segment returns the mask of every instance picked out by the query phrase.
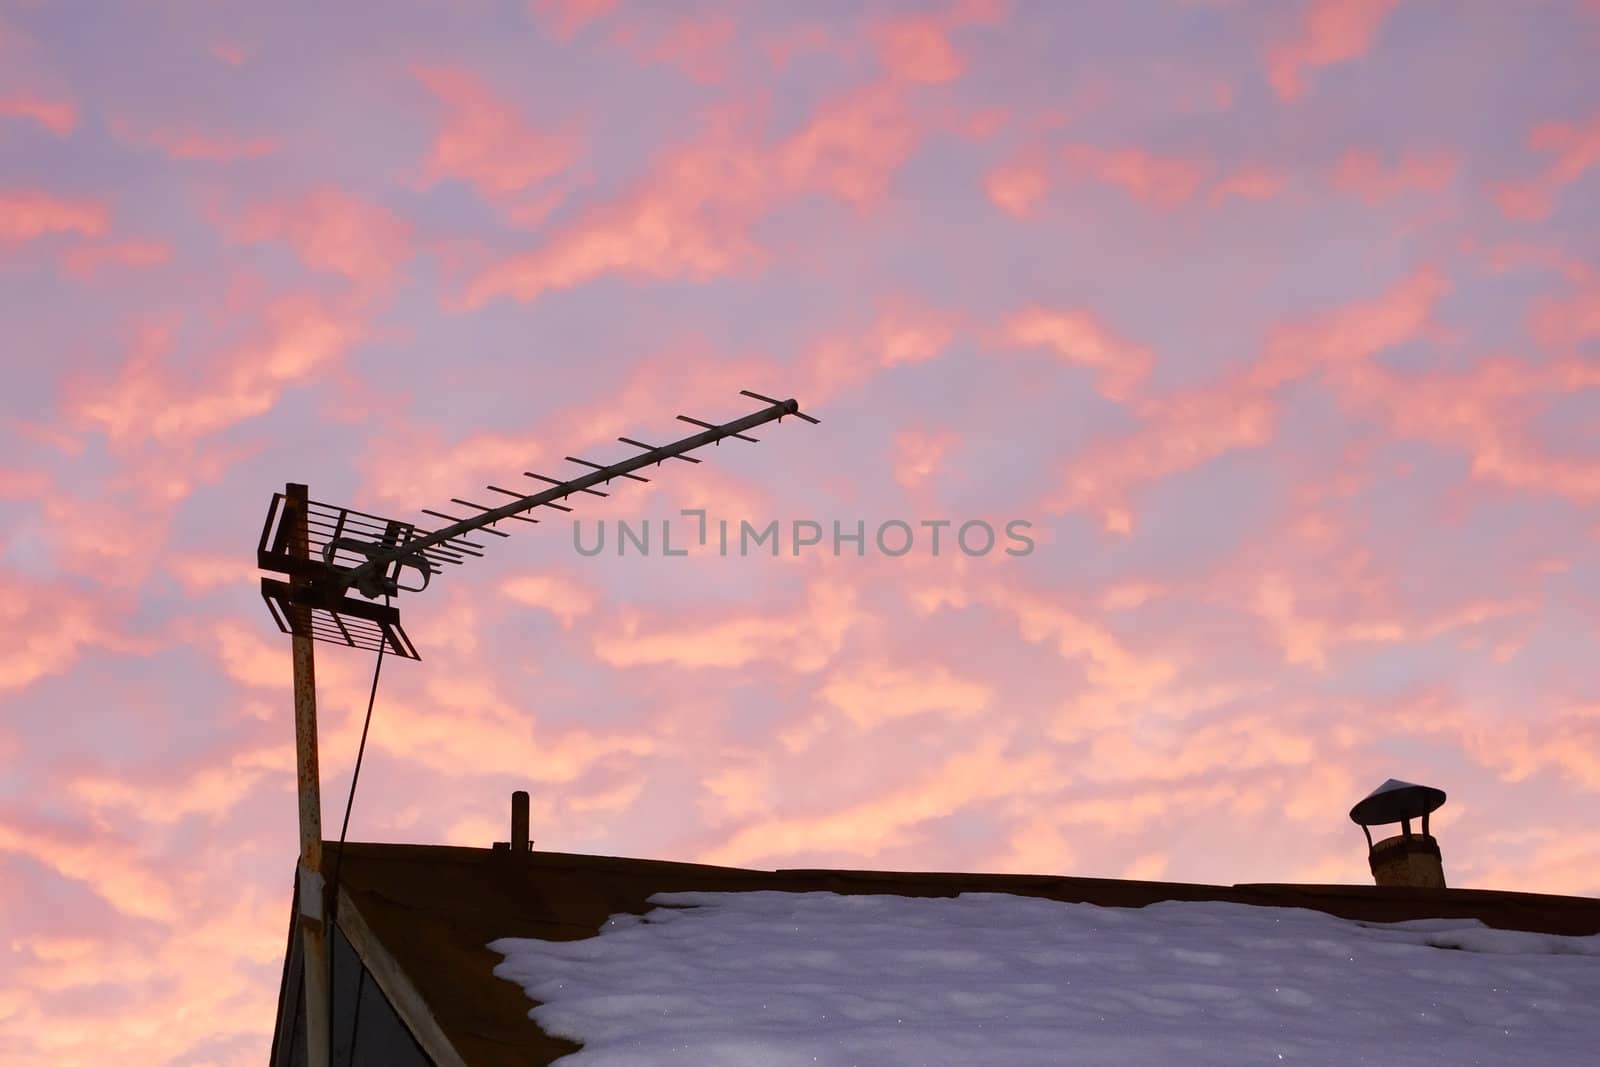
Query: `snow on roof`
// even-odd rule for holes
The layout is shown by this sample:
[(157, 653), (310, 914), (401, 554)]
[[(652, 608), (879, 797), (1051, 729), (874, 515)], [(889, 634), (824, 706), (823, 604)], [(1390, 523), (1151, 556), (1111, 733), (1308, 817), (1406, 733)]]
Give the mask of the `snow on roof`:
[(596, 938), (555, 942), (507, 937), (488, 946), (505, 958), (493, 973), (518, 984), (538, 1004), (529, 1014), (548, 1033), (577, 1040), (585, 1047), (563, 1063), (622, 1065), (1060, 1064), (1069, 1063), (1527, 1064), (1588, 1062), (1600, 1043), (1600, 936), (1568, 937), (1492, 929), (1475, 920), (1434, 919), (1388, 924), (1351, 921), (1304, 909), (1193, 901), (1111, 908), (994, 893), (967, 893), (951, 898), (750, 891), (657, 893), (648, 915), (613, 915)]

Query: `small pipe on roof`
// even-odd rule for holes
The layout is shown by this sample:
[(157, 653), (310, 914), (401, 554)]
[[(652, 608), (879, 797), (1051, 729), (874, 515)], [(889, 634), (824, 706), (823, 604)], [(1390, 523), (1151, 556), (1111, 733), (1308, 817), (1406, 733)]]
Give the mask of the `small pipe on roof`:
[(512, 793), (512, 817), (510, 847), (512, 852), (530, 852), (529, 821), (529, 793), (519, 790)]

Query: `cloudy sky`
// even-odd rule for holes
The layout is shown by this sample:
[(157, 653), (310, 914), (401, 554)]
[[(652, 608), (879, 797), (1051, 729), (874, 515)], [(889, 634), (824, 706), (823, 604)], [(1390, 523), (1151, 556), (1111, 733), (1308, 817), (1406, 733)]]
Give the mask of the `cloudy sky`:
[[(1600, 894), (1600, 79), (1600, 6), (1584, 2), (954, 0), (940, 4), (407, 0), (365, 5), (9, 0), (0, 7), (0, 1051), (6, 1063), (258, 1064), (271, 1031), (296, 847), (289, 648), (260, 601), (253, 552), (272, 492), (304, 480), (315, 498), (415, 521), (455, 497), (629, 454), (618, 434), (654, 442), (753, 409), (738, 389), (796, 398), (822, 425), (789, 421), (581, 505), (586, 538), (622, 519), (691, 540), (693, 519), (822, 524), (821, 548), (585, 557), (555, 513), (400, 604), (423, 660), (386, 662), (351, 837), (485, 846), (507, 836), (508, 793), (529, 789), (537, 848), (759, 865), (1022, 871), (1201, 881), (1368, 881), (1364, 844), (1347, 808), (1390, 775), (1447, 789), (1437, 827), (1452, 885)], [(326, 825), (336, 832), (373, 665), (368, 654), (319, 645)], [(927, 539), (933, 521), (1031, 522), (1032, 553), (970, 555)], [(871, 531), (897, 518), (919, 534), (904, 556), (879, 552)], [(831, 523), (868, 540), (832, 553)]]

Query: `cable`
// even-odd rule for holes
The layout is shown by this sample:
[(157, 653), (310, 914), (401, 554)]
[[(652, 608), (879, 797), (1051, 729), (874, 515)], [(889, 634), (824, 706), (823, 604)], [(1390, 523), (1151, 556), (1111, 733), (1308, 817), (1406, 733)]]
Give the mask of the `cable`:
[[(379, 644), (367, 707), (339, 838), (339, 849), (335, 856), (332, 876), (328, 891), (328, 1057), (329, 1067), (333, 1067), (336, 1026), (335, 1005), (335, 979), (334, 970), (337, 948), (335, 937), (340, 874), (346, 837), (372, 716), (384, 653), (388, 640), (386, 634)], [(354, 1043), (356, 1036), (352, 1029), (351, 1059), (354, 1060)], [(358, 985), (357, 1006), (358, 1013), (360, 1002)], [(389, 597), (385, 595), (385, 605), (389, 606)]]

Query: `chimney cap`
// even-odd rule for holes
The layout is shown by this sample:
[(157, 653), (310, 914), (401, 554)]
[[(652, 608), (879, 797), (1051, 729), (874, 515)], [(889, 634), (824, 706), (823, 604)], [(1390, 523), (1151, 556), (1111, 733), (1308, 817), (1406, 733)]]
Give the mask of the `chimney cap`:
[(1349, 812), (1351, 820), (1361, 826), (1383, 825), (1421, 817), (1439, 808), (1446, 800), (1445, 791), (1436, 788), (1414, 784), (1390, 778), (1353, 807)]

